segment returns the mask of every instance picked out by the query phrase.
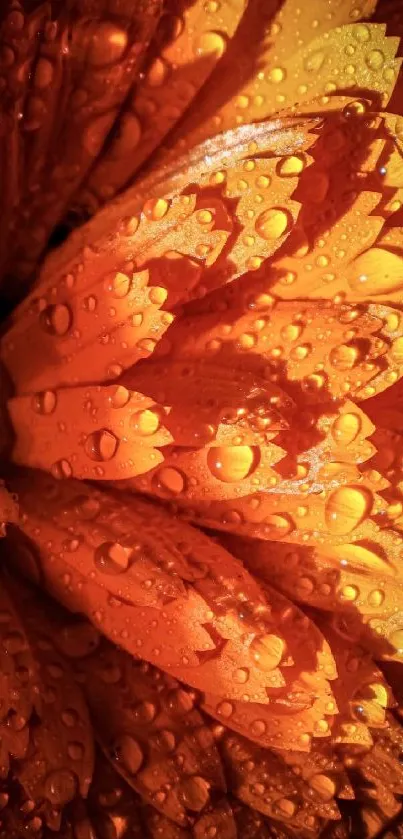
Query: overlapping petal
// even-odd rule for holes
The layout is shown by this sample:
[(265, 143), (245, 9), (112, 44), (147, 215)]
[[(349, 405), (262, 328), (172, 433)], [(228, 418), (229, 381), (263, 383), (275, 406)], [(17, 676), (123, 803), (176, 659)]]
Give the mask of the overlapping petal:
[[(329, 697), (330, 689), (327, 679), (334, 677), (334, 666), (330, 650), (312, 623), (301, 620), (301, 638), (293, 638), (294, 624), (299, 618), (288, 603), (273, 591), (263, 591), (238, 561), (202, 533), (171, 517), (163, 510), (139, 499), (100, 493), (89, 486), (68, 482), (62, 483), (37, 475), (39, 494), (32, 494), (29, 479), (16, 477), (11, 484), (18, 492), (21, 509), (20, 528), (39, 548), (37, 575), (69, 607), (79, 592), (75, 608), (87, 614), (104, 633), (132, 653), (160, 666), (172, 675), (204, 691), (214, 689), (220, 695), (246, 702), (245, 694), (256, 703), (265, 705), (280, 692), (286, 692), (304, 670), (318, 676), (315, 688), (302, 690), (304, 704), (312, 704), (314, 697)], [(254, 638), (275, 647), (262, 668), (254, 666)], [(288, 645), (293, 650), (296, 643), (299, 651), (293, 668), (282, 658)], [(47, 511), (45, 515), (41, 500), (42, 492), (47, 496)], [(22, 555), (22, 566), (28, 564)]]

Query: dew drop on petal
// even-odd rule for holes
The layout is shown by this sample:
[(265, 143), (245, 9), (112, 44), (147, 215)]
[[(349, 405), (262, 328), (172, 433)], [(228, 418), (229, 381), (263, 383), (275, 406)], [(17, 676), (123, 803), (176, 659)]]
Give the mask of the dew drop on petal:
[(41, 313), (40, 318), (41, 324), (45, 331), (52, 335), (61, 337), (67, 334), (72, 325), (73, 319), (72, 313), (69, 307), (64, 304), (53, 304), (46, 307)]
[(97, 569), (104, 574), (117, 575), (126, 572), (132, 563), (134, 557), (132, 548), (124, 546), (118, 542), (107, 541), (103, 543), (96, 548), (94, 554), (94, 562)]
[(350, 413), (346, 413), (338, 416), (334, 422), (332, 428), (332, 435), (336, 443), (343, 446), (346, 446), (352, 443), (357, 437), (361, 428), (361, 420), (359, 414)]
[(180, 495), (186, 489), (186, 479), (183, 473), (179, 470), (173, 467), (163, 466), (153, 475), (152, 481), (152, 485), (156, 493), (164, 495), (168, 497), (172, 497)]
[(45, 793), (50, 802), (56, 807), (60, 807), (72, 800), (76, 796), (78, 785), (78, 781), (77, 777), (73, 772), (63, 769), (59, 769), (49, 774), (45, 781)]
[(134, 432), (143, 436), (147, 436), (155, 434), (159, 429), (161, 422), (159, 414), (155, 411), (148, 409), (140, 411), (133, 414), (130, 419), (131, 426)]
[(256, 636), (252, 641), (250, 645), (249, 651), (253, 661), (258, 668), (263, 671), (270, 671), (276, 668), (279, 664), (283, 656), (285, 649), (284, 641), (279, 636), (267, 634), (260, 636)]
[(207, 464), (212, 475), (219, 480), (223, 482), (235, 482), (243, 480), (252, 474), (256, 469), (259, 463), (260, 457), (260, 452), (258, 447), (241, 446), (213, 447), (207, 450)]
[(111, 460), (116, 454), (119, 444), (119, 440), (112, 431), (105, 429), (100, 429), (88, 435), (85, 444), (85, 451), (88, 457), (94, 461), (103, 462)]
[(49, 390), (34, 394), (32, 398), (32, 405), (35, 412), (44, 415), (50, 415), (55, 411), (57, 403), (57, 397), (56, 392)]
[(333, 491), (329, 496), (326, 502), (325, 511), (325, 521), (330, 532), (336, 534), (341, 535), (349, 533), (359, 525), (370, 511), (372, 504), (372, 498), (371, 493), (354, 486), (343, 486)]
[(210, 785), (204, 778), (195, 775), (184, 779), (179, 786), (178, 795), (183, 805), (188, 809), (195, 812), (198, 812), (202, 810), (208, 802), (210, 794)]
[(136, 774), (139, 770), (143, 761), (143, 753), (137, 741), (130, 734), (123, 734), (117, 738), (114, 744), (113, 752), (117, 760), (128, 773), (132, 775)]
[(255, 228), (258, 234), (265, 240), (277, 240), (285, 233), (289, 225), (289, 217), (287, 212), (280, 208), (271, 208), (261, 213), (258, 217), (255, 224)]

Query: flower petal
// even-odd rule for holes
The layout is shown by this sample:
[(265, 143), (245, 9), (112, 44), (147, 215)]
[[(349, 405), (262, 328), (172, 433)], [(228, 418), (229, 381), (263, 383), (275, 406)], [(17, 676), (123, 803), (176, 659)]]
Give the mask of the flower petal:
[[(29, 93), (26, 114), (28, 135), (39, 130), (43, 144), (43, 155), (28, 179), (9, 244), (8, 269), (20, 283), (29, 277), (44, 249), (55, 225), (61, 221), (71, 199), (102, 148), (121, 106), (138, 71), (139, 65), (159, 17), (162, 5), (161, 0), (136, 0), (136, 3), (116, 4), (114, 8), (102, 9), (95, 3), (87, 7), (79, 3), (74, 9), (61, 12), (60, 31), (64, 29), (63, 18), (67, 17), (67, 40), (63, 42), (69, 58), (65, 60), (58, 99), (47, 101), (46, 82), (53, 74), (53, 64), (48, 62), (42, 77), (45, 93), (44, 101), (37, 90), (39, 65)], [(54, 119), (49, 126), (49, 111)], [(58, 108), (50, 112), (51, 104)], [(64, 153), (60, 160), (61, 145)]]
[[(309, 667), (314, 674), (325, 662), (332, 679), (332, 660), (330, 652), (310, 624), (301, 627), (314, 644), (291, 672), (281, 661), (284, 644), (294, 644), (291, 627), (284, 623), (284, 633), (273, 610), (286, 611), (287, 601), (275, 607), (280, 596), (268, 591), (264, 594), (238, 561), (202, 533), (172, 517), (159, 507), (129, 496), (105, 494), (74, 482), (58, 482), (38, 474), (35, 495), (31, 490), (30, 479), (14, 478), (11, 486), (18, 491), (21, 508), (20, 528), (37, 544), (39, 568), (45, 583), (67, 606), (87, 614), (102, 631), (129, 651), (165, 669), (173, 676), (202, 690), (213, 688), (222, 695), (240, 699), (247, 693), (258, 703), (267, 704), (270, 696), (296, 678), (298, 667)], [(253, 667), (251, 642), (256, 635), (275, 637), (280, 654), (271, 658), (269, 670)], [(321, 689), (326, 696), (330, 690), (325, 677), (320, 677)], [(42, 500), (47, 499), (45, 512)]]
[[(31, 590), (19, 580), (8, 578), (2, 583), (3, 614), (6, 618), (2, 624), (3, 647), (8, 654), (9, 661), (4, 674), (9, 673), (9, 678), (24, 678), (23, 688), (15, 690), (13, 703), (3, 723), (15, 730), (15, 744), (9, 734), (5, 739), (11, 743), (11, 752), (22, 759), (14, 772), (31, 799), (43, 802), (44, 817), (50, 826), (59, 827), (62, 808), (79, 793), (86, 796), (91, 779), (93, 760), (93, 740), (88, 714), (81, 692), (75, 682), (70, 668), (54, 648), (43, 614), (42, 605)], [(18, 737), (24, 731), (29, 733), (28, 749), (19, 752)], [(37, 718), (37, 725), (30, 718), (33, 710)], [(14, 704), (19, 693), (18, 705)]]
[(168, 817), (181, 825), (186, 825), (191, 815), (205, 809), (211, 796), (226, 789), (218, 751), (199, 711), (194, 707), (195, 697), (173, 679), (143, 663), (136, 661), (104, 640), (95, 654), (78, 662), (76, 668), (87, 699), (100, 744), (120, 775), (146, 800)]
[(165, 9), (140, 78), (133, 89), (116, 125), (116, 134), (90, 175), (80, 194), (75, 201), (75, 205), (80, 211), (83, 207), (91, 212), (110, 198), (130, 181), (134, 173), (159, 145), (165, 136), (180, 119), (220, 60), (232, 38), (247, 7), (246, 0), (230, 0), (218, 7), (200, 0), (189, 5), (182, 1), (171, 0), (165, 4)]
[[(284, 108), (291, 107), (311, 89), (311, 100), (317, 95), (314, 87), (316, 77), (320, 91), (326, 93), (325, 84), (333, 81), (333, 71), (339, 72), (342, 32), (354, 42), (353, 32), (358, 31), (357, 46), (364, 53), (366, 44), (360, 43), (358, 26), (340, 26), (369, 15), (376, 3), (370, 0), (358, 9), (352, 0), (330, 3), (326, 14), (321, 3), (315, 3), (303, 10), (296, 0), (287, 0), (280, 5), (271, 2), (263, 3), (257, 0), (249, 5), (242, 22), (223, 59), (198, 98), (197, 117), (188, 115), (170, 141), (177, 153), (176, 143), (185, 141), (191, 146), (220, 131), (224, 131), (246, 121), (260, 121)], [(319, 62), (312, 68), (303, 64), (313, 52), (318, 54), (322, 50), (323, 73)], [(381, 39), (384, 48), (384, 29), (372, 27), (368, 38)], [(397, 45), (396, 39), (391, 39), (392, 59)], [(375, 85), (379, 84), (376, 74), (370, 73), (370, 79)], [(369, 68), (365, 68), (365, 86), (368, 87)], [(246, 52), (243, 47), (245, 43), (257, 45)], [(351, 59), (346, 56), (346, 65), (351, 64)], [(347, 78), (351, 85), (351, 76), (347, 73)], [(311, 44), (313, 35), (318, 36)], [(296, 52), (296, 46), (303, 48)]]

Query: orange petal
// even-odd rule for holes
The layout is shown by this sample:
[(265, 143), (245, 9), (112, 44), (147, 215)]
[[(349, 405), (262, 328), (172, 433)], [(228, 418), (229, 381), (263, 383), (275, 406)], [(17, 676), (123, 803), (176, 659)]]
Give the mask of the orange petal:
[(370, 306), (337, 305), (323, 301), (280, 301), (276, 302), (259, 287), (242, 300), (242, 309), (236, 299), (234, 307), (223, 312), (212, 309), (218, 302), (218, 294), (213, 297), (211, 314), (193, 315), (178, 319), (161, 344), (160, 353), (169, 352), (178, 358), (201, 357), (206, 354), (218, 365), (245, 370), (279, 386), (291, 395), (296, 402), (323, 402), (328, 399), (352, 397), (367, 398), (396, 382), (403, 372), (403, 322), (398, 311), (386, 306)]
[(141, 662), (135, 661), (126, 653), (103, 641), (95, 654), (82, 660), (76, 665), (102, 748), (120, 775), (146, 800), (171, 819), (182, 825), (189, 823), (189, 817), (205, 808), (212, 796), (226, 788), (219, 756), (212, 737), (199, 711), (194, 707), (195, 697), (173, 679)]
[[(63, 68), (63, 76), (57, 101), (43, 101), (35, 90), (35, 82), (27, 103), (27, 128), (29, 132), (41, 130), (46, 157), (42, 158), (39, 173), (37, 166), (33, 172), (36, 191), (27, 189), (18, 212), (9, 254), (9, 268), (21, 283), (31, 274), (48, 241), (54, 227), (61, 221), (71, 199), (100, 152), (138, 70), (140, 63), (159, 17), (162, 5), (161, 0), (151, 0), (146, 4), (140, 0), (129, 5), (115, 4), (115, 9), (80, 8), (62, 13), (62, 18), (67, 14), (68, 38), (64, 45), (69, 57)], [(53, 64), (47, 64), (44, 73), (44, 87), (53, 70)], [(51, 127), (47, 124), (48, 108), (56, 106)], [(28, 178), (27, 188), (32, 187), (32, 180)], [(64, 151), (60, 159), (61, 146)]]
[[(174, 676), (203, 690), (213, 685), (216, 690), (235, 699), (245, 695), (245, 681), (249, 695), (258, 703), (268, 703), (268, 695), (287, 685), (288, 673), (279, 656), (268, 670), (251, 667), (251, 641), (255, 635), (277, 635), (277, 621), (273, 614), (274, 592), (265, 595), (239, 562), (203, 534), (167, 514), (163, 509), (133, 498), (100, 493), (87, 486), (73, 482), (54, 482), (50, 477), (37, 475), (35, 495), (31, 490), (31, 481), (23, 478), (13, 479), (13, 488), (18, 489), (21, 511), (21, 528), (27, 536), (34, 539), (39, 551), (39, 566), (48, 586), (66, 605), (89, 615), (96, 626), (130, 651), (156, 664)], [(320, 636), (315, 643), (319, 651), (309, 661), (314, 673), (321, 666), (322, 654), (330, 668), (331, 657), (327, 648), (322, 652)], [(310, 625), (303, 630), (314, 635), (314, 627)], [(279, 644), (287, 643), (280, 629)], [(328, 690), (326, 680), (322, 679), (324, 693)], [(46, 514), (42, 504), (46, 496)]]
[[(93, 746), (92, 731), (86, 707), (80, 690), (68, 665), (60, 656), (52, 643), (51, 634), (43, 616), (43, 606), (31, 589), (18, 580), (10, 578), (2, 584), (3, 599), (9, 601), (3, 614), (9, 616), (2, 626), (4, 632), (3, 645), (10, 660), (5, 672), (20, 672), (23, 667), (27, 678), (15, 710), (15, 729), (18, 733), (28, 725), (30, 729), (30, 750), (20, 763), (16, 770), (16, 774), (21, 784), (32, 800), (43, 802), (44, 817), (49, 824), (59, 826), (62, 808), (79, 793), (86, 797), (91, 779), (93, 762)], [(28, 696), (37, 715), (39, 723), (28, 722), (32, 708), (24, 711), (22, 701)], [(17, 607), (20, 617), (15, 616)], [(12, 597), (6, 594), (7, 588)]]
[(235, 734), (228, 734), (220, 742), (220, 750), (226, 765), (231, 787), (235, 795), (248, 806), (297, 830), (303, 830), (312, 827), (318, 817), (337, 821), (340, 816), (334, 797), (337, 791), (336, 783), (332, 778), (325, 775), (319, 776), (320, 784), (314, 780), (310, 784), (289, 769), (280, 756), (261, 748)]
[(213, 4), (198, 0), (189, 5), (182, 1), (170, 0), (165, 6), (164, 13), (144, 66), (142, 76), (133, 89), (117, 124), (116, 135), (89, 177), (75, 203), (79, 210), (83, 207), (92, 211), (126, 185), (140, 166), (159, 145), (165, 136), (180, 119), (225, 52), (247, 7), (245, 0), (229, 0), (218, 8)]
[[(272, 2), (262, 3), (257, 0), (250, 3), (239, 28), (219, 66), (199, 97), (197, 113), (185, 119), (170, 141), (176, 150), (181, 141), (193, 145), (208, 137), (246, 121), (261, 120), (299, 101), (310, 91), (312, 100), (315, 95), (315, 80), (318, 79), (319, 91), (325, 93), (325, 84), (333, 80), (333, 72), (339, 72), (341, 32), (346, 31), (346, 41), (349, 35), (353, 41), (354, 26), (345, 26), (342, 30), (335, 28), (370, 14), (376, 4), (371, 0), (358, 9), (353, 0), (332, 1), (326, 14), (320, 1), (302, 10), (296, 0), (287, 0), (279, 6)], [(371, 27), (370, 37), (377, 45), (380, 38), (384, 50), (384, 37), (382, 28)], [(313, 68), (307, 58), (321, 50), (323, 54), (323, 72), (319, 61)], [(371, 82), (378, 88), (379, 81), (375, 73), (371, 73)], [(357, 47), (364, 53), (365, 47), (357, 35)], [(252, 44), (251, 49), (244, 50), (244, 43)], [(366, 68), (365, 86), (368, 86), (368, 68)], [(397, 47), (392, 38), (391, 51)], [(347, 72), (347, 81), (351, 84), (351, 75)], [(346, 56), (346, 66), (352, 61)], [(296, 53), (296, 46), (303, 49)]]

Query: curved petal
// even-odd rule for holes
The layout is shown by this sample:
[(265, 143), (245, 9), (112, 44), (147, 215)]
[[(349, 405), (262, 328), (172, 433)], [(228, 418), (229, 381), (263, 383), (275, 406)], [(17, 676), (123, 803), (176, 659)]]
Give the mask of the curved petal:
[(13, 770), (20, 783), (32, 800), (43, 802), (42, 810), (45, 821), (56, 829), (60, 826), (61, 813), (65, 805), (79, 793), (86, 797), (91, 780), (93, 764), (93, 739), (88, 713), (80, 689), (76, 684), (70, 668), (53, 646), (49, 629), (43, 616), (41, 605), (27, 586), (13, 578), (2, 579), (2, 614), (5, 619), (1, 622), (3, 657), (2, 693), (4, 704), (2, 714), (2, 764), (7, 758), (7, 749), (21, 761)]
[(165, 4), (164, 13), (149, 52), (140, 78), (133, 88), (117, 123), (114, 136), (74, 203), (80, 212), (83, 208), (91, 212), (106, 201), (130, 181), (134, 173), (158, 146), (175, 124), (179, 121), (222, 57), (231, 41), (247, 8), (246, 0), (229, 0), (217, 7), (201, 0), (188, 4), (183, 1), (171, 0)]
[[(282, 658), (285, 645), (293, 643), (291, 625), (278, 625), (277, 612), (287, 611), (285, 603), (279, 609), (275, 592), (263, 592), (238, 561), (199, 531), (172, 517), (159, 507), (135, 498), (100, 493), (90, 487), (72, 482), (57, 482), (38, 474), (35, 495), (29, 478), (14, 478), (12, 485), (18, 491), (21, 511), (20, 528), (38, 546), (40, 571), (46, 584), (67, 606), (85, 613), (108, 636), (118, 641), (129, 651), (165, 669), (172, 675), (204, 691), (212, 686), (222, 695), (245, 701), (245, 692), (258, 703), (265, 704), (293, 679), (304, 666), (316, 673), (326, 664), (331, 679), (333, 671), (331, 654), (312, 624), (302, 624), (312, 643), (289, 676)], [(279, 651), (270, 660), (270, 668), (253, 668), (253, 638), (274, 636)], [(322, 692), (327, 695), (329, 689), (326, 678), (320, 678)], [(41, 499), (47, 497), (46, 513)]]

